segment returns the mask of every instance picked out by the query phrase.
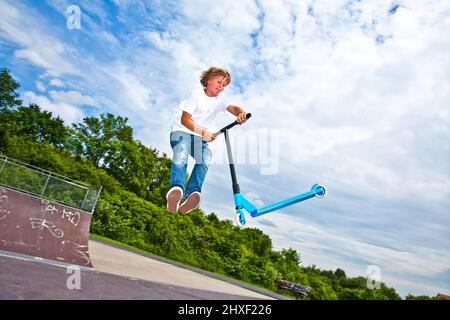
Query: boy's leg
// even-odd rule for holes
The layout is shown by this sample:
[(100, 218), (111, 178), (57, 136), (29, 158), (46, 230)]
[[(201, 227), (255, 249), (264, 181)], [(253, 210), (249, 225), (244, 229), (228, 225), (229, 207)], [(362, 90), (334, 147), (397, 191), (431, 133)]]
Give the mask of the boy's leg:
[(186, 194), (188, 195), (196, 191), (201, 193), (202, 186), (206, 176), (212, 157), (212, 153), (207, 144), (201, 137), (194, 136), (193, 139), (194, 140), (191, 147), (191, 154), (195, 161), (195, 164), (188, 182), (187, 183)]
[(170, 189), (166, 195), (167, 203), (167, 210), (170, 212), (174, 212), (178, 211), (179, 203), (183, 197), (185, 180), (186, 180), (186, 171), (190, 149), (190, 138), (188, 134), (179, 131), (171, 133), (170, 140), (171, 146), (173, 150), (173, 154), (171, 170)]
[(199, 207), (200, 201), (200, 197), (202, 186), (204, 181), (211, 161), (212, 153), (208, 146), (208, 144), (202, 140), (202, 138), (194, 136), (192, 139), (195, 143), (192, 143), (191, 154), (194, 158), (196, 162), (188, 182), (187, 184), (186, 193), (188, 196), (184, 202), (180, 207), (180, 212), (187, 213)]

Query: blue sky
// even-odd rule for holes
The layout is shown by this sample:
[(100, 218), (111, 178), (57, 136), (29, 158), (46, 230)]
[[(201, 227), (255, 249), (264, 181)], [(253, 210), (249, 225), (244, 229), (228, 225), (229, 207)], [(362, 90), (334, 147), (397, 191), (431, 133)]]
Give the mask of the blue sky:
[[(400, 295), (450, 293), (450, 149), (449, 113), (450, 105), (450, 2), (437, 0), (297, 1), (222, 1), (217, 3), (205, 0), (153, 1), (122, 0), (108, 1), (17, 1), (1, 0), (0, 5), (0, 67), (7, 67), (21, 84), (20, 92), (25, 103), (35, 103), (61, 117), (69, 124), (81, 122), (83, 117), (107, 112), (127, 117), (137, 139), (171, 156), (168, 136), (174, 108), (188, 92), (199, 86), (198, 75), (211, 65), (228, 67), (234, 80), (224, 93), (233, 104), (241, 105), (254, 115), (248, 123), (234, 131), (232, 139), (241, 191), (258, 206), (271, 203), (308, 190), (316, 181), (328, 187), (329, 196), (323, 200), (315, 199), (254, 219), (248, 217), (248, 226), (259, 228), (271, 236), (275, 249), (293, 247), (301, 253), (303, 264), (329, 269), (343, 268), (351, 276), (367, 276), (366, 270), (373, 265), (379, 267), (382, 281), (396, 288)], [(233, 202), (229, 173), (224, 157), (223, 140), (210, 144), (215, 156), (203, 190), (202, 208), (207, 212), (215, 211), (222, 219), (233, 219)], [(81, 10), (80, 29), (67, 28), (67, 7), (77, 5)], [(216, 120), (217, 128), (232, 121), (232, 115), (222, 114)]]

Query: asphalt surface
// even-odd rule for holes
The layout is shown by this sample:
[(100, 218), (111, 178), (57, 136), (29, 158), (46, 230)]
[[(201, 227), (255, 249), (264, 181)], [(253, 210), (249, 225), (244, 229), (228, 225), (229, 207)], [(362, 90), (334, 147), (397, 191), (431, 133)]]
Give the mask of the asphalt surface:
[(121, 248), (98, 241), (90, 240), (89, 245), (90, 254), (95, 270), (83, 269), (71, 269), (66, 265), (57, 265), (16, 257), (0, 256), (0, 299), (5, 300), (141, 300), (236, 300), (281, 299), (286, 298), (270, 292), (240, 282), (164, 259), (127, 249)]

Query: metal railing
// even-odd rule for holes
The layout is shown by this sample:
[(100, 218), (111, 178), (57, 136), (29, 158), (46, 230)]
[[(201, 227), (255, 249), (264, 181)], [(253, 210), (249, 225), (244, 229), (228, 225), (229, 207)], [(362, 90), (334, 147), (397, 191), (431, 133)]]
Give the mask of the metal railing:
[(101, 191), (102, 187), (94, 188), (86, 184), (78, 182), (68, 178), (37, 167), (6, 156), (0, 155), (0, 185), (4, 186), (53, 201), (76, 208), (93, 213)]

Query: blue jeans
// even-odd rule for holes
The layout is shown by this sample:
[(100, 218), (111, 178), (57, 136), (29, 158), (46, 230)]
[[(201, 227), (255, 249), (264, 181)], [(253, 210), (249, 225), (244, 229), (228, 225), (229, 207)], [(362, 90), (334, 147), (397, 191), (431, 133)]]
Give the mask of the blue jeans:
[[(183, 194), (187, 196), (196, 191), (200, 192), (208, 170), (211, 161), (212, 153), (207, 144), (201, 137), (180, 131), (171, 132), (170, 138), (170, 142), (173, 152), (171, 171), (170, 189), (174, 186), (180, 186), (183, 190)], [(195, 164), (187, 184), (186, 190), (184, 187), (186, 179), (186, 172), (189, 154), (195, 159)]]

